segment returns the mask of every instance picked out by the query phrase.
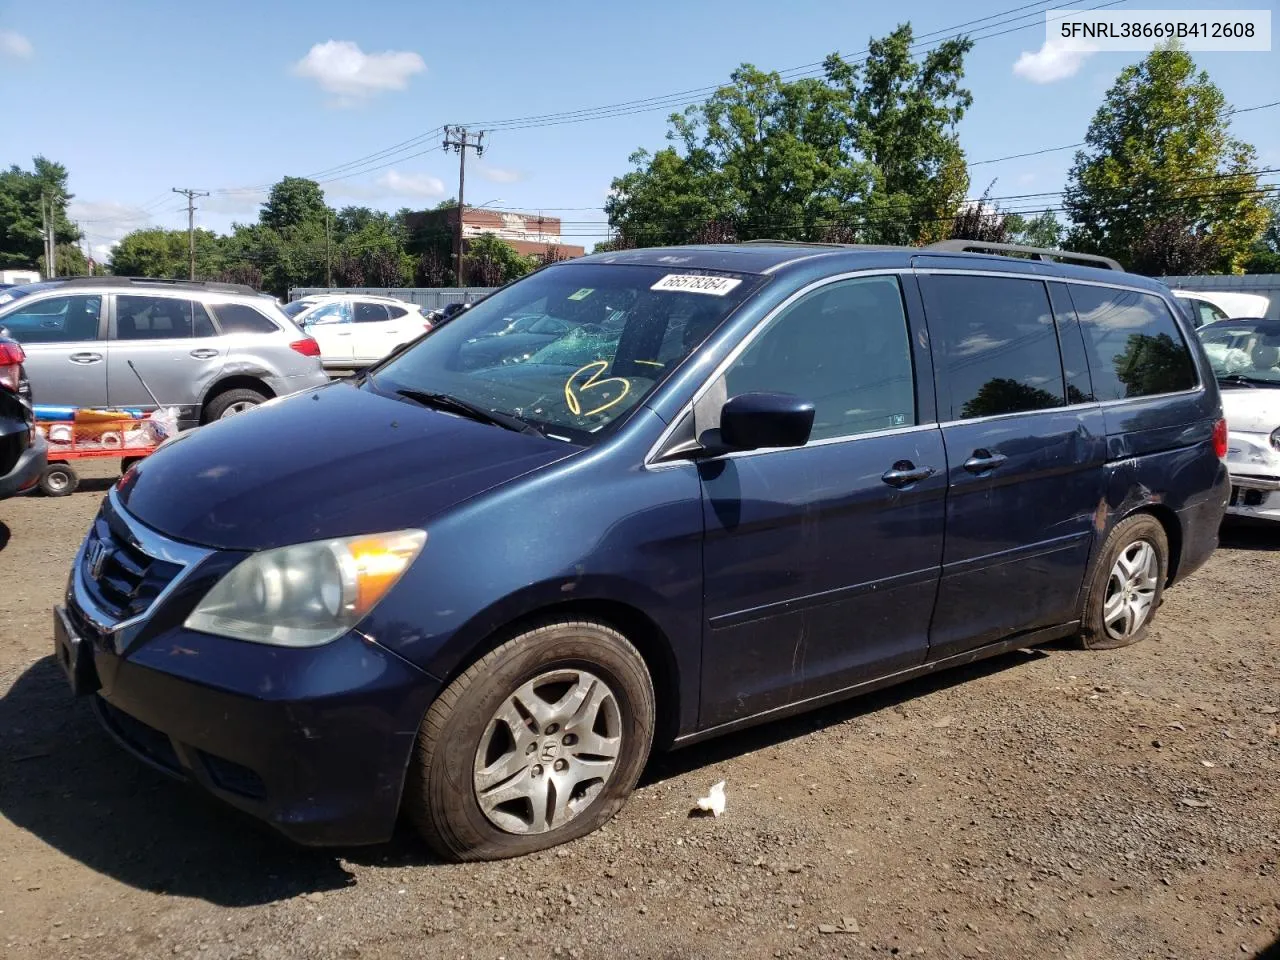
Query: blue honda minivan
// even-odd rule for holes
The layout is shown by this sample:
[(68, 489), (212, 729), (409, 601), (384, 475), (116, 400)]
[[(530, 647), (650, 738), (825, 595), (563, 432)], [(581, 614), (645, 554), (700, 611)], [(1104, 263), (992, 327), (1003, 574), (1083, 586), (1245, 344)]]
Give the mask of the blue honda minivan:
[[(1116, 648), (1143, 638), (1167, 588), (1199, 567), (1214, 549), (1229, 490), (1219, 392), (1201, 347), (1166, 288), (1109, 263), (1082, 267), (1035, 251), (877, 248), (756, 243), (615, 252), (552, 265), (506, 287), (356, 378), (283, 399), (179, 437), (129, 471), (107, 497), (77, 556), (54, 621), (56, 650), (76, 693), (90, 696), (108, 732), (150, 765), (195, 784), (307, 845), (384, 841), (402, 812), (446, 859), (489, 859), (536, 851), (592, 832), (620, 809), (653, 750), (678, 746), (1015, 648), (1076, 636), (1086, 648)], [(552, 338), (503, 337), (543, 319)]]

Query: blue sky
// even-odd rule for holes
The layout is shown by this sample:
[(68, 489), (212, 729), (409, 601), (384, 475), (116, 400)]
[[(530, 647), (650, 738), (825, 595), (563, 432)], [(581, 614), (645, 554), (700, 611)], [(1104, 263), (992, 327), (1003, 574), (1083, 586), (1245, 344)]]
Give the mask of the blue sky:
[[(199, 202), (198, 223), (218, 230), (255, 217), (262, 187), (284, 175), (316, 175), (421, 136), (441, 124), (536, 116), (670, 94), (720, 83), (742, 61), (777, 70), (815, 62), (833, 50), (855, 55), (909, 15), (918, 36), (1021, 6), (1018, 0), (918, 1), (908, 6), (868, 2), (723, 0), (606, 4), (564, 0), (553, 4), (392, 2), (223, 2), (206, 6), (149, 0), (61, 1), (54, 9), (35, 0), (0, 0), (0, 95), (9, 119), (0, 146), (0, 163), (27, 165), (39, 153), (68, 166), (76, 216), (100, 259), (112, 241), (138, 225), (186, 226), (185, 207), (172, 186), (215, 190)], [(971, 162), (1079, 142), (1105, 88), (1138, 53), (1101, 53), (1074, 59), (1043, 49), (1043, 16), (1011, 21), (1052, 5), (1048, 2), (969, 27), (974, 36), (1027, 24), (1030, 28), (979, 41), (966, 61), (966, 81), (975, 101), (959, 132)], [(561, 215), (566, 241), (590, 245), (604, 237), (602, 206), (611, 178), (627, 170), (627, 157), (637, 146), (662, 147), (667, 108), (584, 122), (495, 131), (483, 160), (468, 159), (467, 202)], [(456, 193), (457, 161), (433, 136), (361, 165), (335, 170), (325, 187), (330, 204), (420, 208)], [(1280, 54), (1272, 53), (1196, 53), (1196, 58), (1238, 108), (1275, 100), (1280, 89)], [(996, 178), (996, 197), (1061, 189), (1072, 150), (973, 167), (974, 194)], [(1280, 167), (1280, 108), (1240, 115), (1233, 131), (1258, 146), (1262, 167)], [(1158, 6), (1203, 9), (1274, 8), (1273, 2), (1161, 2)], [(1128, 0), (1112, 9), (1151, 8), (1157, 4)]]

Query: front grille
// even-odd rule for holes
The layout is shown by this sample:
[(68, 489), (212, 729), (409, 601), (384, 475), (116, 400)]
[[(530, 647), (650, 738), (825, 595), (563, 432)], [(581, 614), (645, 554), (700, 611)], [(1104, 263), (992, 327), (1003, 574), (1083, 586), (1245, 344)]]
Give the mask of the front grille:
[(121, 620), (143, 613), (182, 569), (182, 565), (157, 559), (142, 551), (123, 530), (114, 528), (109, 515), (104, 510), (95, 520), (84, 547), (81, 564), (82, 581), (96, 603), (114, 618)]
[(182, 774), (183, 770), (171, 740), (168, 736), (106, 702), (100, 699), (99, 704), (104, 720), (111, 730), (133, 750), (160, 766), (174, 773)]

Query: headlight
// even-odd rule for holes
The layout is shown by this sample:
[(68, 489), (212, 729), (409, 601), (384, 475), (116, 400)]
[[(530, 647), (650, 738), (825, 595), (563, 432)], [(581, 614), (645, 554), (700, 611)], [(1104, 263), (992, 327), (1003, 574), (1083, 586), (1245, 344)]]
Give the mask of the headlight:
[(187, 628), (246, 641), (292, 647), (310, 647), (331, 642), (355, 625), (382, 599), (418, 555), (426, 542), (425, 530), (406, 530), (286, 546), (251, 555), (226, 574), (205, 596), (184, 623)]
[(1280, 452), (1280, 428), (1277, 428), (1270, 436), (1270, 441), (1272, 448)]

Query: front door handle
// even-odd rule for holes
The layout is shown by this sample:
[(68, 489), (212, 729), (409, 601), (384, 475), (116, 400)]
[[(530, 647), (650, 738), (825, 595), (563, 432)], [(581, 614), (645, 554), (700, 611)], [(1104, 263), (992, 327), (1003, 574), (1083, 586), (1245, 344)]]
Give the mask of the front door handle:
[(219, 350), (208, 348), (199, 348), (190, 351), (190, 356), (199, 359), (210, 359), (218, 356)]
[(101, 354), (92, 352), (78, 352), (70, 355), (69, 359), (73, 362), (79, 364), (90, 364), (100, 362), (103, 358)]
[(917, 467), (909, 460), (903, 460), (895, 463), (891, 469), (883, 474), (881, 478), (886, 484), (901, 489), (929, 478), (936, 472), (934, 468), (927, 466)]
[(999, 454), (993, 454), (983, 448), (974, 452), (972, 456), (963, 464), (964, 469), (970, 473), (979, 474), (991, 471), (999, 467), (1007, 461), (1007, 456)]

